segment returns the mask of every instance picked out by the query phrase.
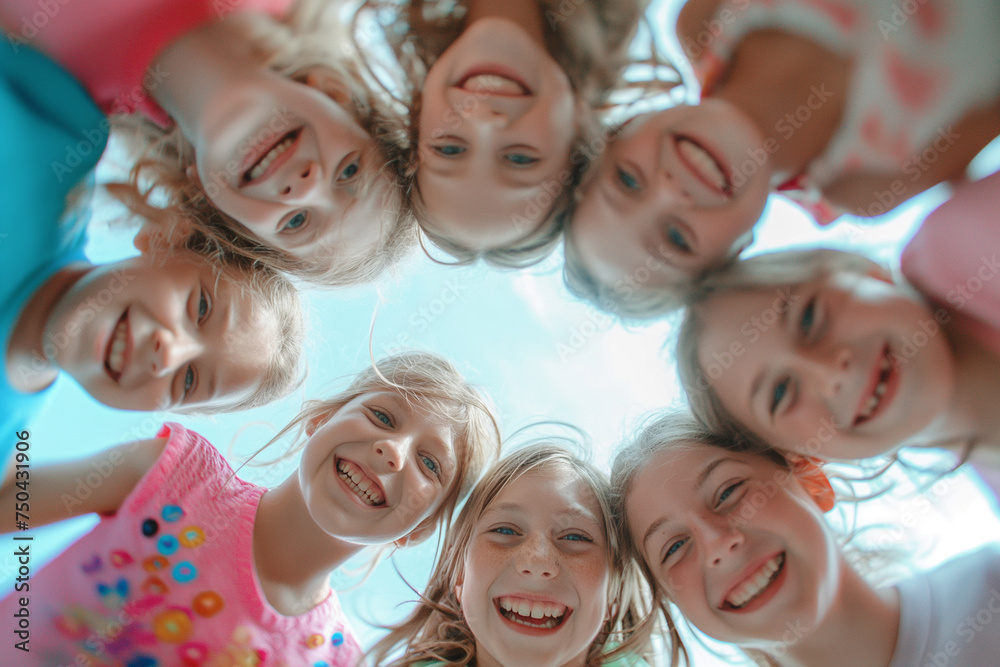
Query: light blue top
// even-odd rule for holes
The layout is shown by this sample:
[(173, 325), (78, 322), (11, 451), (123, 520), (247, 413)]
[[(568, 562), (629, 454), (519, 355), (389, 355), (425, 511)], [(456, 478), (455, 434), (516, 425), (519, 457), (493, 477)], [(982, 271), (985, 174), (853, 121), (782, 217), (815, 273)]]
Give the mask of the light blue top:
[[(0, 268), (4, 273), (0, 285), (0, 347), (5, 357), (12, 329), (24, 306), (39, 287), (59, 269), (75, 261), (84, 260), (85, 219), (62, 220), (68, 193), (84, 181), (93, 181), (92, 172), (107, 143), (108, 121), (76, 80), (56, 63), (29, 47), (0, 38), (0, 190)], [(0, 377), (0, 463), (6, 463), (16, 442), (14, 433), (25, 429), (50, 390), (25, 395), (11, 387), (5, 371)]]

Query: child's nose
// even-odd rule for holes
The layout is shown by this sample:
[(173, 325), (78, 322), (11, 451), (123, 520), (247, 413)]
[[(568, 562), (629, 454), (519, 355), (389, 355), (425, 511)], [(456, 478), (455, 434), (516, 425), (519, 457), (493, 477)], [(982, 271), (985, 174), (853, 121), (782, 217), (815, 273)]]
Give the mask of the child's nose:
[(196, 357), (198, 353), (198, 344), (192, 337), (185, 332), (172, 332), (163, 328), (154, 331), (151, 336), (150, 347), (150, 372), (155, 377), (161, 377), (173, 374), (176, 370)]
[(559, 571), (558, 555), (554, 548), (546, 537), (540, 535), (536, 536), (529, 535), (522, 543), (518, 556), (517, 569), (521, 574), (549, 579), (558, 575)]
[(851, 350), (846, 346), (841, 345), (819, 348), (805, 352), (801, 356), (804, 372), (811, 375), (823, 399), (832, 399), (840, 395), (851, 368)]
[(281, 183), (279, 193), (281, 200), (287, 203), (301, 203), (314, 193), (320, 183), (322, 174), (319, 163), (313, 160), (308, 160), (295, 165), (287, 171)]
[(711, 567), (717, 567), (721, 565), (731, 556), (735, 553), (744, 542), (744, 534), (729, 518), (720, 516), (701, 523), (700, 528), (701, 538), (705, 554), (705, 562)]
[(376, 441), (373, 445), (373, 449), (379, 463), (390, 471), (397, 472), (403, 468), (406, 459), (405, 452), (407, 448), (405, 443), (397, 441), (391, 438), (386, 438)]

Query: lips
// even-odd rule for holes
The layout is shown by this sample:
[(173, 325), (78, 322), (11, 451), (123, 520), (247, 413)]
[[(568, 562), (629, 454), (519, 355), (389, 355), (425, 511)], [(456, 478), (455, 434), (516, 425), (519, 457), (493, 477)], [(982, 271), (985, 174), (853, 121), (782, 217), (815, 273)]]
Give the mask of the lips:
[(696, 178), (700, 182), (719, 196), (729, 200), (733, 195), (733, 187), (728, 172), (721, 162), (701, 143), (687, 136), (676, 136), (674, 140), (679, 159)]
[(454, 86), (467, 92), (483, 95), (491, 95), (513, 97), (532, 96), (531, 89), (519, 74), (508, 67), (491, 64), (477, 66), (466, 72)]
[(898, 384), (899, 370), (894, 367), (890, 348), (887, 344), (881, 351), (875, 362), (870, 379), (862, 393), (860, 402), (856, 410), (853, 425), (857, 426), (871, 420), (883, 412), (890, 403)]
[(120, 382), (124, 370), (128, 359), (131, 346), (130, 342), (129, 310), (126, 308), (110, 334), (105, 348), (104, 365), (105, 371), (114, 382)]
[(265, 180), (293, 156), (298, 146), (302, 128), (297, 128), (276, 138), (274, 141), (258, 145), (244, 160), (246, 164), (240, 182), (240, 187), (253, 185)]
[(363, 504), (373, 507), (385, 506), (385, 492), (377, 481), (368, 475), (356, 464), (345, 459), (337, 459), (336, 468), (338, 476), (348, 489), (356, 495)]
[(783, 552), (770, 558), (730, 590), (719, 608), (728, 611), (738, 611), (751, 610), (766, 603), (777, 591), (780, 586), (779, 580), (784, 573), (784, 568), (786, 557)]
[(557, 631), (561, 627), (572, 612), (570, 608), (556, 601), (518, 595), (503, 595), (494, 599), (495, 607), (502, 618), (514, 626), (515, 630), (532, 634), (546, 634)]

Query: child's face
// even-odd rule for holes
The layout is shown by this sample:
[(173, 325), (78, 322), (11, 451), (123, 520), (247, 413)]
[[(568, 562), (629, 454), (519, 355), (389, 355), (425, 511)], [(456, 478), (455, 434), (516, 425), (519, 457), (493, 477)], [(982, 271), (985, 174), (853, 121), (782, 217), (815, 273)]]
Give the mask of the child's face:
[(260, 71), (252, 83), (235, 87), (222, 103), (206, 112), (202, 120), (200, 141), (196, 141), (198, 175), (210, 200), (222, 211), (239, 221), (263, 242), (301, 258), (328, 261), (344, 251), (361, 251), (379, 242), (383, 195), (387, 185), (380, 182), (362, 198), (361, 188), (363, 173), (379, 168), (373, 140), (337, 102), (322, 91), (268, 71)]
[(424, 83), (419, 121), (419, 165), (416, 176), (419, 195), (437, 233), (478, 251), (506, 246), (532, 233), (548, 216), (555, 201), (569, 181), (570, 152), (576, 133), (574, 97), (568, 78), (556, 62), (517, 24), (503, 19), (490, 18), (474, 21), (432, 66)]
[(702, 307), (703, 332), (698, 342), (698, 362), (724, 406), (736, 419), (777, 448), (830, 458), (857, 459), (880, 454), (902, 445), (904, 440), (922, 429), (947, 406), (953, 384), (953, 363), (947, 339), (927, 307), (916, 295), (880, 278), (841, 270), (796, 286), (733, 292), (716, 296)]
[(599, 506), (590, 488), (567, 466), (557, 465), (524, 474), (498, 494), (475, 525), (458, 591), (463, 613), (476, 639), (477, 665), (555, 666), (585, 663), (586, 655), (603, 623), (607, 607), (609, 560)]
[(670, 287), (725, 263), (750, 242), (752, 229), (764, 209), (769, 190), (768, 164), (748, 170), (741, 166), (758, 151), (766, 155), (759, 131), (742, 113), (723, 101), (710, 99), (697, 106), (674, 107), (629, 123), (609, 145), (589, 176), (567, 232), (588, 272), (605, 285), (615, 285), (639, 272), (653, 275), (642, 286), (649, 289)]
[(394, 391), (388, 390), (358, 396), (317, 425), (309, 437), (299, 467), (299, 481), (313, 520), (326, 533), (354, 544), (373, 545), (388, 543), (408, 535), (437, 510), (453, 485), (457, 473), (453, 431), (449, 423), (430, 418)]
[(715, 447), (694, 444), (658, 453), (636, 479), (626, 504), (627, 518), (638, 549), (665, 594), (696, 627), (716, 639), (745, 645), (780, 640), (791, 622), (807, 628), (815, 627), (833, 601), (841, 562), (835, 541), (827, 531), (819, 508), (786, 469), (759, 456), (732, 453)]
[(91, 268), (61, 296), (45, 326), (43, 344), (48, 358), (78, 381), (95, 399), (112, 407), (131, 410), (192, 409), (231, 400), (250, 393), (258, 383), (274, 347), (275, 328), (267, 313), (254, 307), (250, 296), (226, 275), (219, 277), (205, 259), (187, 250), (177, 250), (166, 256), (145, 254), (125, 261)]

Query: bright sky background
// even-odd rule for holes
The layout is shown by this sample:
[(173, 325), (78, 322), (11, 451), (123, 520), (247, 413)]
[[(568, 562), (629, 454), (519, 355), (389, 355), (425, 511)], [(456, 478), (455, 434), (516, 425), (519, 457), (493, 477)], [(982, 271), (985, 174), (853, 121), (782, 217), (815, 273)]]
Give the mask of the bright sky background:
[[(472, 380), (494, 396), (507, 434), (533, 421), (556, 420), (574, 423), (592, 436), (594, 462), (608, 464), (614, 445), (629, 433), (634, 420), (654, 409), (677, 404), (680, 394), (666, 341), (672, 324), (664, 321), (625, 328), (568, 295), (561, 280), (561, 253), (540, 266), (523, 272), (502, 272), (482, 267), (444, 268), (417, 254), (399, 270), (400, 277), (373, 288), (334, 293), (311, 292), (304, 296), (309, 316), (309, 376), (301, 391), (280, 403), (244, 413), (207, 419), (169, 415), (119, 412), (94, 402), (70, 380), (61, 378), (46, 410), (29, 425), (32, 433), (32, 465), (84, 455), (118, 443), (152, 436), (164, 420), (175, 420), (200, 432), (235, 461), (258, 447), (295, 415), (303, 398), (327, 396), (368, 363), (369, 330), (374, 309), (379, 305), (372, 344), (376, 357), (407, 347), (428, 350), (447, 356)], [(1000, 526), (993, 501), (982, 495), (977, 484), (961, 474), (957, 480), (926, 490), (938, 509), (921, 515), (914, 536), (894, 528), (883, 538), (920, 554), (920, 564), (930, 564), (986, 541), (1000, 539)], [(752, 251), (821, 242), (838, 247), (863, 248), (892, 262), (916, 223), (945, 195), (934, 190), (891, 218), (861, 224), (848, 220), (821, 231), (791, 205), (772, 200)], [(386, 623), (405, 614), (414, 595), (393, 571), (392, 563), (384, 563), (362, 587), (342, 593), (341, 598), (366, 646), (377, 633), (367, 622)], [(84, 519), (35, 531), (33, 569), (93, 523)], [(394, 560), (411, 585), (421, 590), (432, 565), (434, 539)], [(892, 523), (901, 513), (918, 506), (913, 498), (898, 495), (867, 503), (865, 520)], [(91, 255), (102, 260), (120, 257), (129, 242), (128, 233), (95, 229)], [(284, 467), (244, 469), (244, 478), (272, 486), (292, 472), (294, 461)], [(10, 549), (0, 548), (0, 585), (10, 592), (15, 564)], [(333, 578), (335, 586), (348, 586), (352, 579), (339, 571)], [(697, 665), (728, 664), (709, 657)], [(927, 550), (910, 549), (915, 542)]]

